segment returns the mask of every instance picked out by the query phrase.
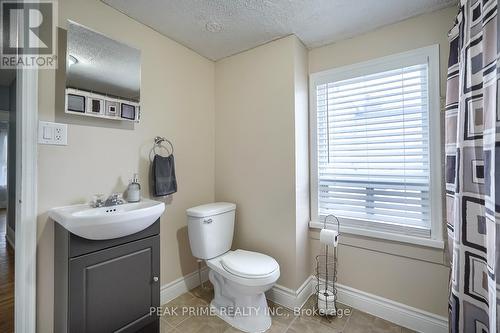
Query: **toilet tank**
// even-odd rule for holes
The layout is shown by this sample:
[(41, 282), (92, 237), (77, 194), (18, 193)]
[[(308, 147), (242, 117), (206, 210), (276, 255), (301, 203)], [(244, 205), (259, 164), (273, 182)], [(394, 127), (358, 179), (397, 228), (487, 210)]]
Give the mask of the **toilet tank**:
[(233, 238), (235, 214), (236, 205), (232, 203), (220, 202), (202, 205), (187, 209), (188, 227), (188, 232), (190, 245), (193, 256), (202, 259), (211, 259), (223, 254), (230, 250)]

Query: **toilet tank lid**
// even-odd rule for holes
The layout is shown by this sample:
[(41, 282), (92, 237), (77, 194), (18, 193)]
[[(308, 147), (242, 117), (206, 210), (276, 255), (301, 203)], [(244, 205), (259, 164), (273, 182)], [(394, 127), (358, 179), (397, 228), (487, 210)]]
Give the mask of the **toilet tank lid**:
[(236, 209), (236, 204), (232, 203), (222, 202), (215, 203), (211, 203), (198, 206), (187, 209), (187, 215), (191, 217), (206, 217), (221, 214), (226, 212), (231, 211)]

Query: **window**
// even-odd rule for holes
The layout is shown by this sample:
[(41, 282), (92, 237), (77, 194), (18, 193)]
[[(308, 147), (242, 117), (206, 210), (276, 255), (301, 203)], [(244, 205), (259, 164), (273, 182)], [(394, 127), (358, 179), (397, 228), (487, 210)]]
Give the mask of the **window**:
[(436, 240), (441, 245), (441, 185), (438, 50), (437, 46), (432, 46), (364, 63), (311, 75), (311, 92), (312, 192), (313, 222), (322, 222), (325, 216), (332, 214), (340, 218), (341, 225), (351, 232), (397, 239), (394, 235), (402, 235), (410, 239), (419, 238)]

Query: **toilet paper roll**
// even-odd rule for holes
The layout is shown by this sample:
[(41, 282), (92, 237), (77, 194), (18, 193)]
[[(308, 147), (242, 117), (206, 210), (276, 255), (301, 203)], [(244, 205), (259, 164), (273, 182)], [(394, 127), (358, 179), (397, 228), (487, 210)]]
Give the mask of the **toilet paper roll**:
[(335, 248), (338, 244), (338, 233), (336, 230), (322, 229), (320, 233), (320, 243), (331, 246), (335, 246)]

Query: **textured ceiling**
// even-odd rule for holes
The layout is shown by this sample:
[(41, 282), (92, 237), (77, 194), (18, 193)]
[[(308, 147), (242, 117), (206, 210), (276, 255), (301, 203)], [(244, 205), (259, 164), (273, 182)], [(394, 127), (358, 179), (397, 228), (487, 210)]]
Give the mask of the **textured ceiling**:
[(101, 0), (129, 16), (188, 47), (209, 59), (216, 60), (254, 47), (275, 39), (294, 33), (310, 48), (319, 46), (347, 38), (414, 16), (456, 4), (457, 0)]
[(140, 51), (136, 49), (114, 40), (77, 24), (70, 22), (68, 29), (67, 42), (67, 55), (76, 58), (77, 62), (71, 65), (67, 64), (67, 70), (66, 85), (69, 87), (108, 94), (134, 100), (139, 100), (140, 91)]

